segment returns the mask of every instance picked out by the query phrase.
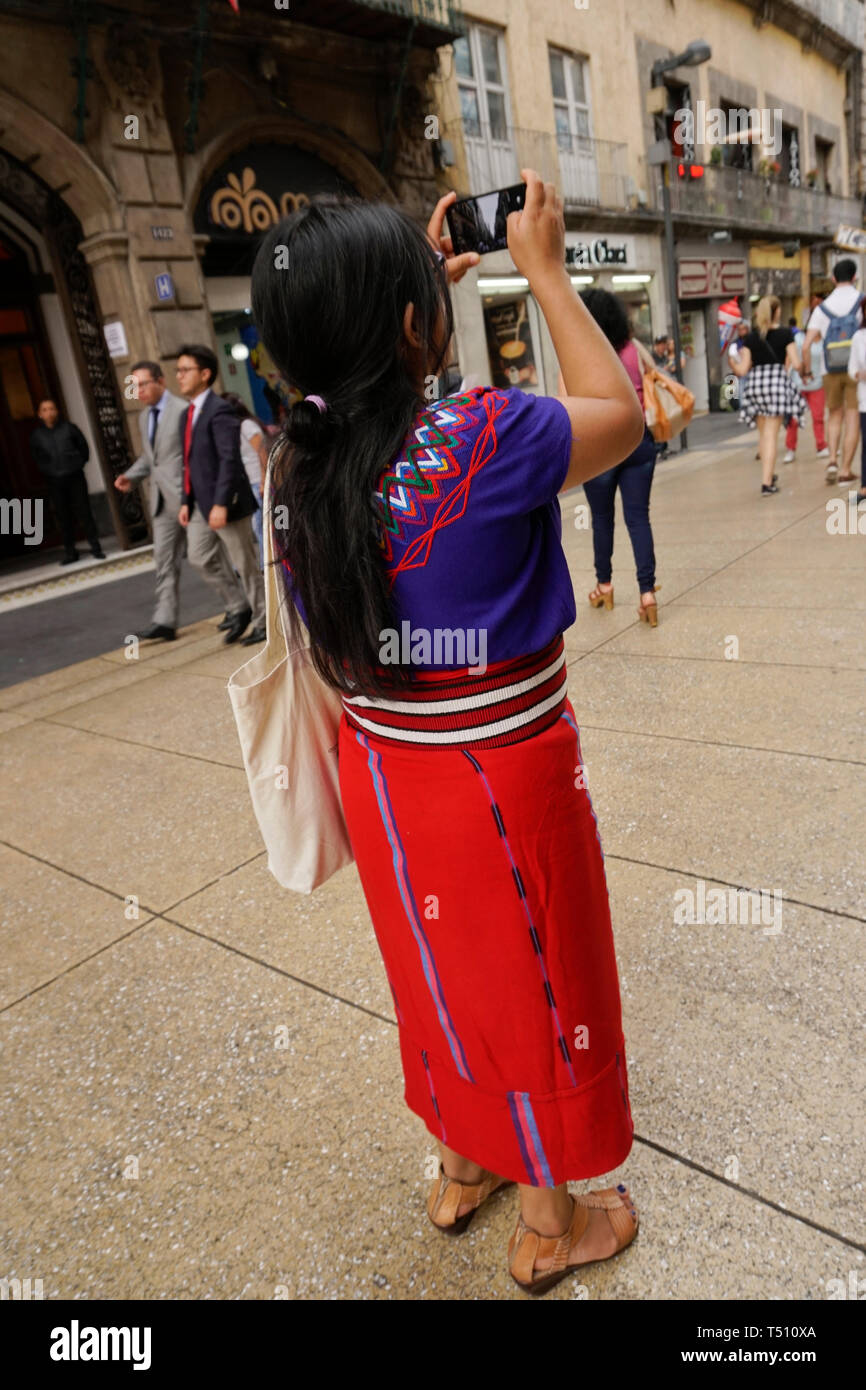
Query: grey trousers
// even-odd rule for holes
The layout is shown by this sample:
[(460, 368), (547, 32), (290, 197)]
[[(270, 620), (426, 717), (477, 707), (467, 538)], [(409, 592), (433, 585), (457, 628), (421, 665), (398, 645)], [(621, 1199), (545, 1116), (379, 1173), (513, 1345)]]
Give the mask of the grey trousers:
[[(215, 532), (195, 506), (187, 530), (187, 543), (190, 562), (219, 588), (229, 617), (250, 608), (252, 626), (265, 625), (265, 599), (263, 577), (259, 562), (251, 517), (246, 517), (228, 524)], [(220, 555), (231, 572), (233, 584), (229, 586), (216, 577), (223, 574)]]
[[(177, 520), (177, 507), (164, 503), (159, 513), (152, 518), (154, 564), (156, 569), (154, 623), (176, 629), (179, 621), (179, 587), (182, 561), (187, 547), (187, 533)], [(238, 581), (215, 532), (206, 527), (209, 537), (202, 537), (199, 561), (193, 561), (202, 575), (219, 593), (224, 600), (231, 593), (235, 612), (245, 606)]]

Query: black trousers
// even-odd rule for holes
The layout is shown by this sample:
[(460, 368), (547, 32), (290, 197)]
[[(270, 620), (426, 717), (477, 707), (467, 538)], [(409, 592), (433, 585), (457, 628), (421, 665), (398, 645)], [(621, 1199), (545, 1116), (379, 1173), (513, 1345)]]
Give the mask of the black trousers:
[(81, 524), (91, 550), (97, 550), (101, 548), (96, 524), (91, 511), (84, 471), (80, 471), (61, 477), (50, 477), (46, 479), (53, 509), (62, 533), (65, 554), (70, 557), (76, 553), (75, 536), (77, 523)]

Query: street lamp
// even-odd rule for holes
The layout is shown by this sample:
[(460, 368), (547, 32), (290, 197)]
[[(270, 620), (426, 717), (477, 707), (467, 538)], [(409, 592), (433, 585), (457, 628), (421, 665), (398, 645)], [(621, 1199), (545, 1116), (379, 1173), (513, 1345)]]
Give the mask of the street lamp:
[[(676, 273), (676, 266), (670, 194), (670, 176), (671, 146), (664, 130), (665, 113), (657, 113), (657, 119), (661, 127), (659, 131), (660, 136), (650, 152), (650, 163), (661, 166), (662, 172), (663, 206), (669, 300), (669, 311), (671, 315), (675, 348), (675, 372), (677, 380), (682, 384), (681, 342)], [(666, 73), (683, 66), (697, 66), (709, 60), (712, 55), (710, 45), (701, 39), (690, 42), (683, 52), (670, 58), (657, 60), (651, 68), (651, 88), (663, 86), (663, 78)], [(687, 434), (684, 430), (681, 435), (681, 451), (687, 449)]]

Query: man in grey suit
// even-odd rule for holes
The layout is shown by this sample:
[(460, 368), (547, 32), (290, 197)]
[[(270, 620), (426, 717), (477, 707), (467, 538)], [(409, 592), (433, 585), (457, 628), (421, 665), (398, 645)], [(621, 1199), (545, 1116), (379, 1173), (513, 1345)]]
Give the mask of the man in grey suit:
[[(142, 639), (174, 640), (178, 623), (178, 595), (181, 563), (186, 549), (186, 533), (178, 519), (183, 487), (183, 452), (179, 425), (186, 413), (187, 403), (168, 391), (159, 363), (145, 360), (134, 364), (130, 374), (136, 386), (136, 396), (145, 408), (140, 415), (141, 453), (132, 466), (114, 480), (120, 492), (128, 492), (139, 479), (149, 476), (154, 558), (156, 573), (156, 604), (152, 625), (137, 635)], [(218, 592), (229, 612), (245, 606), (245, 595), (215, 531), (210, 533), (211, 543), (204, 545), (190, 560), (201, 574)]]

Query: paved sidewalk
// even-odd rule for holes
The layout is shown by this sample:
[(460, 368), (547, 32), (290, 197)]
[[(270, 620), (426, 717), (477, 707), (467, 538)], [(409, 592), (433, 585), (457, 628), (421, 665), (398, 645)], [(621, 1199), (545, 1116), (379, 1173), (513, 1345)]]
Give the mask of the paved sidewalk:
[[(432, 1138), (404, 1105), (393, 1007), (354, 866), (307, 899), (287, 893), (267, 874), (224, 682), (248, 653), (223, 647), (213, 617), (131, 663), (120, 649), (0, 691), (3, 1132), (0, 1141), (6, 1232), (1, 1276), (43, 1279), (45, 1298), (525, 1298), (508, 1277), (504, 1250), (517, 1212), (513, 1188), (494, 1198), (459, 1241), (440, 1236), (424, 1216)], [(825, 502), (847, 494), (824, 486), (822, 463), (807, 455), (781, 471), (783, 493), (762, 501), (752, 435), (740, 447), (659, 468), (652, 506), (661, 587), (659, 629), (640, 625), (628, 536), (617, 521), (614, 612), (591, 611), (584, 598), (593, 583), (590, 533), (573, 525), (579, 492), (563, 500), (564, 534), (578, 601), (578, 620), (567, 635), (570, 683), (603, 841), (620, 969), (636, 1143), (623, 1170), (643, 1215), (639, 1238), (623, 1255), (562, 1283), (547, 1298), (663, 1299), (825, 1299), (852, 1272), (866, 1278), (862, 1118), (863, 876), (866, 536), (827, 534)], [(781, 893), (781, 920), (726, 925), (683, 922), (683, 902), (735, 887)]]

